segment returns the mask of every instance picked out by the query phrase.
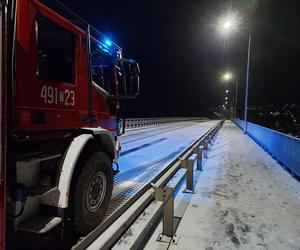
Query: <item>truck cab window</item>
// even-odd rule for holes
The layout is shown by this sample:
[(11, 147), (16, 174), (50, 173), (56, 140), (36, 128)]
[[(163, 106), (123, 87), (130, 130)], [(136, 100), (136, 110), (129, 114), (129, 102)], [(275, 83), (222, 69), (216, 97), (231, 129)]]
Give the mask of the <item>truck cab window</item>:
[(92, 41), (91, 46), (92, 54), (91, 52), (92, 70), (93, 80), (96, 84), (107, 92), (112, 95), (115, 95), (116, 88), (115, 83), (113, 77), (115, 64), (112, 56), (106, 51), (101, 49), (101, 46), (94, 41)]
[(38, 68), (37, 73), (39, 79), (44, 80), (52, 81), (58, 83), (65, 83), (74, 84), (74, 55), (75, 49), (74, 34), (66, 30), (60, 26), (54, 23), (48, 19), (38, 14), (36, 20), (37, 36)]

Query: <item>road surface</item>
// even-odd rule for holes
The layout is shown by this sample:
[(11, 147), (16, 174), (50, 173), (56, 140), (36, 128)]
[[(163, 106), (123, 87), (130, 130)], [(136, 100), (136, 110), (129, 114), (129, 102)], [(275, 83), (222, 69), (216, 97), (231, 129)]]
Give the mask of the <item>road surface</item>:
[(115, 176), (113, 194), (110, 207), (108, 211), (108, 215), (114, 211), (142, 188), (146, 185), (187, 148), (191, 145), (217, 123), (219, 121), (206, 121), (200, 120), (196, 121), (180, 122), (165, 124), (154, 127), (152, 127), (130, 130), (120, 138), (122, 147), (121, 156), (119, 160), (120, 172), (119, 174)]

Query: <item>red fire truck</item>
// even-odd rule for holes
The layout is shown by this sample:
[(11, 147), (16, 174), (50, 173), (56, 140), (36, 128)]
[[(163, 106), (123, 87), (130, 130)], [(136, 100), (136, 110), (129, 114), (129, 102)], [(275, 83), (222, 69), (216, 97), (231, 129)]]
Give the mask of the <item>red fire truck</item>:
[(1, 161), (0, 184), (0, 218), (1, 250), (5, 245), (5, 235), (21, 234), (25, 232), (44, 234), (68, 223), (77, 235), (85, 235), (100, 223), (108, 206), (113, 186), (113, 176), (118, 170), (117, 160), (120, 147), (118, 136), (123, 132), (120, 128), (120, 99), (133, 98), (139, 93), (139, 66), (135, 61), (123, 58), (121, 48), (110, 41), (98, 31), (56, 0), (47, 1), (37, 0), (1, 0), (1, 113)]

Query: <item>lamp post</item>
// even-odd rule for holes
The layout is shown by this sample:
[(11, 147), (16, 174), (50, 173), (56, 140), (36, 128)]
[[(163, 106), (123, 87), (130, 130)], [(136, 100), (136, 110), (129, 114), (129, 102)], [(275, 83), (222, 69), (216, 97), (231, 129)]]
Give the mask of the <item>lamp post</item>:
[(244, 131), (245, 135), (247, 132), (248, 123), (247, 125), (248, 110), (248, 97), (249, 79), (249, 72), (250, 62), (251, 44), (251, 33), (249, 33), (248, 44), (247, 64), (246, 82), (245, 99), (244, 116), (244, 123), (245, 125), (244, 127)]
[[(249, 80), (249, 74), (250, 64), (251, 44), (251, 31), (249, 34), (248, 41), (247, 64), (246, 83), (245, 94), (244, 115), (244, 132), (245, 134), (247, 133), (248, 123), (247, 125), (248, 113), (248, 100)], [(227, 16), (226, 19), (222, 20), (220, 24), (222, 24), (220, 26), (222, 30), (225, 34), (226, 35), (231, 31), (233, 30), (236, 25), (237, 27), (235, 20), (233, 16)], [(236, 101), (237, 99), (237, 86), (236, 88)], [(238, 86), (238, 81), (237, 84)]]
[(234, 118), (238, 117), (237, 116), (237, 99), (238, 87), (239, 81), (237, 78), (236, 82), (235, 95), (235, 100), (234, 107), (235, 105), (234, 110)]

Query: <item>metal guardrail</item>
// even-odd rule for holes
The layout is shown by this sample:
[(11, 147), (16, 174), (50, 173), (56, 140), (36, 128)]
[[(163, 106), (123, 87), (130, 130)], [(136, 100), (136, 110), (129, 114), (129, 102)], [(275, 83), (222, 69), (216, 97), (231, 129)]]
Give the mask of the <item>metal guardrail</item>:
[[(160, 124), (159, 118), (130, 118), (125, 120), (125, 128), (128, 129), (138, 128), (143, 127), (152, 126), (156, 126)], [(120, 123), (123, 124), (123, 121)]]
[(172, 201), (173, 193), (176, 189), (181, 181), (187, 176), (187, 190), (193, 190), (193, 162), (197, 160), (197, 169), (202, 170), (202, 157), (206, 155), (205, 151), (208, 150), (210, 144), (216, 135), (224, 121), (220, 121), (202, 136), (192, 145), (189, 147), (178, 157), (171, 163), (150, 182), (135, 195), (125, 203), (113, 214), (106, 220), (80, 241), (72, 248), (77, 250), (89, 248), (94, 249), (110, 249), (145, 209), (156, 200), (160, 202), (164, 210), (164, 223), (163, 234), (170, 237), (173, 233), (172, 227), (169, 220), (173, 219)]
[[(154, 117), (152, 118), (129, 118), (125, 119), (125, 129), (132, 129), (144, 127), (153, 126), (157, 126), (161, 124), (176, 122), (186, 121), (203, 120), (209, 120), (208, 118), (204, 117)], [(122, 118), (120, 123), (121, 127), (121, 132), (122, 130), (124, 125), (124, 121)]]
[[(293, 175), (300, 177), (300, 139), (293, 137), (271, 129), (252, 123), (248, 122), (247, 134), (263, 148), (275, 159), (282, 165), (286, 168), (290, 170)], [(244, 121), (237, 119), (232, 120), (242, 129), (244, 128)]]

